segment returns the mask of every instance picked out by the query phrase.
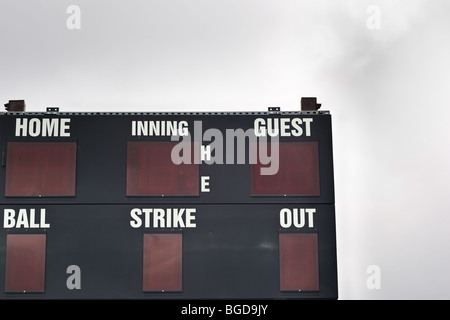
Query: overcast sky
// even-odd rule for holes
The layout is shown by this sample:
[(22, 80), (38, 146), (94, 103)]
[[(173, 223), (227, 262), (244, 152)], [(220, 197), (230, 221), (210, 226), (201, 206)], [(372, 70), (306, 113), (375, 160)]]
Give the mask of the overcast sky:
[[(450, 1), (444, 0), (146, 0), (119, 1), (115, 0), (0, 0), (0, 102), (16, 99), (26, 99), (27, 111), (45, 111), (46, 106), (59, 106), (61, 111), (266, 111), (267, 107), (278, 106), (284, 111), (299, 110), (300, 97), (317, 96), (323, 110), (330, 110), (333, 119), (339, 282), (340, 299), (450, 299), (450, 168), (449, 90), (450, 80)], [(370, 289), (367, 284), (373, 265), (381, 271), (381, 289)], [(71, 5), (76, 5), (80, 12), (73, 11)]]

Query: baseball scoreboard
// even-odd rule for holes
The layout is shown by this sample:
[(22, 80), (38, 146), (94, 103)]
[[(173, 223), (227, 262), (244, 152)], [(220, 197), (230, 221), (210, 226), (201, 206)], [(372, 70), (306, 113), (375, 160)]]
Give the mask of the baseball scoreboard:
[(282, 111), (272, 107), (268, 112), (114, 113), (70, 113), (49, 109), (45, 112), (6, 112), (0, 116), (0, 211), (2, 215), (0, 234), (0, 299), (291, 299), (338, 299), (331, 114), (327, 111)]

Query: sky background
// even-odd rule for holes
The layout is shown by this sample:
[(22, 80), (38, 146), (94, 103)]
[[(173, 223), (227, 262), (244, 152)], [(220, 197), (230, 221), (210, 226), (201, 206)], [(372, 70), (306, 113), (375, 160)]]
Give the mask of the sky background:
[[(282, 111), (300, 110), (300, 98), (314, 96), (332, 115), (336, 202), (339, 290), (340, 299), (450, 299), (450, 127), (447, 123), (450, 115), (450, 1), (444, 0), (125, 0), (0, 0), (0, 103), (16, 99), (25, 99), (28, 111), (45, 111), (47, 106), (58, 106), (62, 112), (93, 111), (115, 112), (126, 111), (266, 111), (268, 107), (281, 107)], [(367, 284), (374, 265), (380, 270), (380, 288), (371, 289)], [(78, 17), (66, 9), (75, 4), (80, 10)]]

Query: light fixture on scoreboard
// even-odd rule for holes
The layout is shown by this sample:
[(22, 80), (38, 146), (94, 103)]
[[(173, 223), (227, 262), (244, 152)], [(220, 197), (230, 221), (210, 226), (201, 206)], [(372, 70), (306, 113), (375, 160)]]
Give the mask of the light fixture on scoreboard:
[(317, 98), (315, 97), (303, 97), (301, 100), (301, 110), (304, 111), (316, 111), (320, 109), (321, 106), (322, 105), (317, 103)]
[(26, 107), (25, 101), (23, 100), (9, 100), (9, 102), (5, 104), (4, 104), (6, 112), (24, 112)]

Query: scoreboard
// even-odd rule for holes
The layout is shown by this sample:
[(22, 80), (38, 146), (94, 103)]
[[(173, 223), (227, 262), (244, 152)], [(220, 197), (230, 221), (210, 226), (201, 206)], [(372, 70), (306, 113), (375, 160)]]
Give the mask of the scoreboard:
[(0, 115), (0, 211), (3, 216), (0, 232), (0, 299), (338, 299), (331, 114), (327, 111), (307, 111), (152, 113), (64, 113), (52, 110), (48, 112), (10, 112)]

